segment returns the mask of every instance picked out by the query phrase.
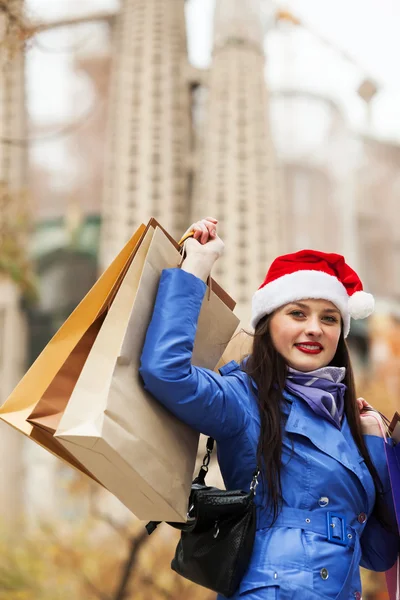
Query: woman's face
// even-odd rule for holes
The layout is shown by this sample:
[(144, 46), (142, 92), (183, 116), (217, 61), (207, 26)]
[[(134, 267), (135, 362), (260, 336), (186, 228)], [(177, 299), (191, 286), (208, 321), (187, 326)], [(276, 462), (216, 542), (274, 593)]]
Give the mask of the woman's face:
[(335, 355), (341, 331), (341, 317), (340, 312), (332, 302), (325, 300), (308, 299), (288, 304), (275, 311), (272, 315), (269, 322), (271, 339), (275, 348), (283, 357), (289, 366), (300, 371), (306, 372), (314, 370), (329, 364)]

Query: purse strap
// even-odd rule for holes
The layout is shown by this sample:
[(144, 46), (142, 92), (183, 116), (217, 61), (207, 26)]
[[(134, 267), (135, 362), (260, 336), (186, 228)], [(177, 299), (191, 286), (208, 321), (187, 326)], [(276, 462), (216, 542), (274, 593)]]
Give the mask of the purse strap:
[[(205, 477), (208, 472), (212, 454), (214, 447), (214, 440), (212, 437), (208, 437), (206, 445), (206, 453), (205, 455), (197, 477), (193, 480), (192, 485), (195, 484), (205, 485)], [(256, 489), (259, 483), (260, 470), (258, 466), (253, 474), (252, 480), (250, 486), (250, 493), (253, 498), (256, 494)], [(162, 521), (151, 521), (145, 525), (148, 535), (151, 535), (161, 522)], [(168, 523), (172, 526), (182, 529), (182, 523), (177, 524)], [(190, 507), (188, 513), (190, 513)]]
[[(199, 484), (205, 485), (205, 478), (208, 472), (212, 454), (214, 447), (214, 440), (212, 437), (208, 437), (206, 445), (206, 453), (203, 458), (203, 462), (201, 466), (198, 474), (193, 483), (194, 484), (198, 483)], [(256, 494), (256, 489), (259, 483), (260, 468), (257, 465), (257, 467), (253, 474), (252, 479), (250, 486), (250, 492), (254, 497)]]

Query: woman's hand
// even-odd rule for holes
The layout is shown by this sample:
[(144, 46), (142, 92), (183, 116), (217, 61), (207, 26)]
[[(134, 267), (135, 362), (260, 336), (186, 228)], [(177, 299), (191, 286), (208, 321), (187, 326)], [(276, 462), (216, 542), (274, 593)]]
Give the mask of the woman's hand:
[(215, 260), (221, 256), (224, 250), (224, 244), (217, 234), (217, 220), (211, 217), (207, 217), (194, 223), (186, 230), (184, 236), (190, 232), (194, 231), (194, 235), (185, 241), (185, 247), (186, 255), (189, 256), (194, 253), (204, 255), (214, 255)]
[[(381, 417), (378, 412), (374, 410), (372, 406), (363, 398), (358, 398), (357, 402), (360, 413), (362, 435), (372, 435), (376, 436), (383, 437), (382, 431), (384, 431), (384, 425)], [(373, 409), (371, 410), (365, 410), (367, 409)]]
[(213, 264), (222, 254), (224, 250), (224, 244), (217, 234), (217, 220), (211, 217), (208, 217), (192, 224), (187, 230), (184, 235), (194, 230), (194, 236), (186, 239), (184, 246), (186, 257), (181, 266), (182, 270), (189, 272), (206, 282), (211, 271)]

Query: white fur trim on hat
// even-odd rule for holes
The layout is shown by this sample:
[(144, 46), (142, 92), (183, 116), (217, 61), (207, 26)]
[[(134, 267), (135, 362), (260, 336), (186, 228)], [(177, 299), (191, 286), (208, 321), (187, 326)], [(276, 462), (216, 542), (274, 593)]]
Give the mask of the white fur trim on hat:
[(324, 299), (333, 303), (339, 310), (343, 319), (343, 326), (344, 336), (347, 337), (350, 329), (349, 297), (346, 289), (337, 278), (322, 271), (308, 270), (302, 270), (279, 277), (255, 292), (252, 299), (252, 313), (251, 326), (254, 328), (262, 317), (289, 303), (306, 299)]
[(369, 316), (374, 311), (375, 303), (374, 297), (370, 294), (363, 291), (356, 291), (349, 299), (348, 305), (350, 316), (356, 319), (363, 319)]

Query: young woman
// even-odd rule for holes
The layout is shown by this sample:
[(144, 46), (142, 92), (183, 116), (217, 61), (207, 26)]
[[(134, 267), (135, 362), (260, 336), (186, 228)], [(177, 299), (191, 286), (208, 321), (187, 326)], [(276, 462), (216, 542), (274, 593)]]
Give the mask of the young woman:
[(357, 400), (349, 355), (345, 341), (350, 325), (350, 316), (366, 317), (373, 309), (373, 297), (363, 292), (358, 276), (339, 255), (307, 250), (277, 258), (270, 267), (264, 282), (252, 299), (252, 325), (255, 329), (252, 352), (240, 365), (233, 361), (222, 368), (220, 374), (190, 365), (198, 317), (211, 268), (223, 251), (224, 245), (216, 232), (217, 220), (208, 218), (191, 225), (195, 237), (186, 240), (186, 257), (180, 269), (167, 269), (162, 274), (153, 315), (147, 334), (142, 356), (141, 372), (146, 388), (175, 415), (199, 431), (217, 440), (219, 465), (227, 489), (248, 489), (256, 466), (261, 465), (262, 483), (257, 490), (257, 532), (251, 560), (234, 599), (245, 597), (249, 600), (315, 600), (323, 598), (346, 600), (361, 599), (360, 566), (377, 571), (386, 571), (395, 563), (399, 549), (399, 538), (395, 531), (393, 506), (381, 432), (375, 416), (365, 412), (368, 403), (361, 399)]

